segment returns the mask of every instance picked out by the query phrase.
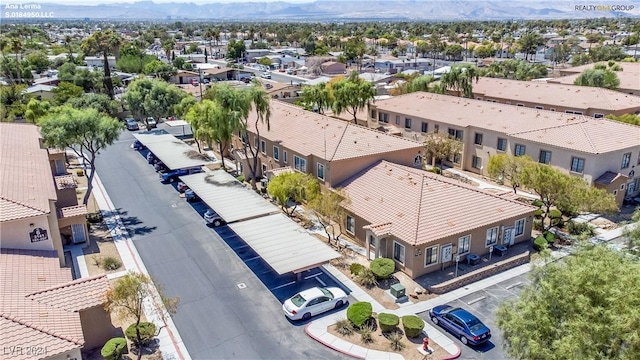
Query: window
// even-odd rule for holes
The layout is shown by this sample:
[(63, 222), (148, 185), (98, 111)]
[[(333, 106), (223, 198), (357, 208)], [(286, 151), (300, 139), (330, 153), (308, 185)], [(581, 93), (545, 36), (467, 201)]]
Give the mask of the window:
[(521, 156), (525, 155), (525, 152), (526, 148), (524, 145), (516, 144), (515, 147), (514, 155), (517, 156)]
[(604, 114), (599, 113), (595, 113), (594, 116), (596, 118), (604, 118)]
[(535, 109), (544, 109), (544, 107), (542, 106), (535, 106)]
[(424, 122), (422, 122), (421, 125), (421, 132), (423, 133), (427, 133), (428, 131), (428, 123)]
[(487, 247), (497, 244), (497, 241), (498, 227), (494, 227), (487, 230), (486, 244), (486, 248)]
[(613, 195), (616, 196), (617, 194), (617, 189), (615, 190), (613, 190)]
[(515, 104), (520, 107), (524, 107), (524, 104), (519, 103)]
[(469, 253), (470, 249), (470, 243), (471, 235), (467, 235), (459, 238), (458, 247), (458, 255), (463, 255)]
[(273, 158), (278, 161), (279, 161), (279, 148), (276, 146), (274, 146), (273, 149)]
[(325, 180), (325, 174), (324, 172), (325, 168), (323, 164), (318, 163), (317, 166), (317, 177), (322, 180)]
[(550, 111), (554, 111), (555, 113), (556, 109), (554, 108), (550, 108)]
[(551, 152), (550, 151), (542, 150), (540, 152), (539, 158), (539, 162), (545, 164), (550, 164), (551, 154)]
[(266, 154), (266, 142), (263, 140), (261, 140), (260, 143), (260, 149), (261, 153)]
[(388, 123), (389, 122), (388, 118), (388, 114), (384, 113), (379, 113), (378, 116), (380, 122)]
[(456, 153), (453, 157), (453, 162), (456, 164), (460, 164), (461, 162), (461, 153)]
[(458, 140), (461, 140), (462, 142), (463, 136), (463, 131), (450, 128), (449, 127), (448, 132), (449, 136)]
[(571, 171), (574, 172), (579, 173), (583, 173), (584, 169), (584, 164), (585, 160), (581, 158), (573, 157), (572, 156), (571, 165)]
[(506, 151), (507, 145), (507, 140), (503, 138), (498, 138), (497, 146), (497, 150), (500, 151)]
[(393, 258), (397, 261), (403, 264), (404, 264), (405, 260), (405, 249), (404, 245), (394, 241)]
[(583, 113), (579, 111), (566, 110), (565, 113), (572, 114), (582, 115)]
[(262, 167), (262, 174), (265, 174), (267, 171), (267, 166), (266, 164), (262, 164), (261, 169)]
[(346, 217), (346, 231), (351, 234), (354, 234), (355, 232), (355, 220), (352, 216), (348, 215)]
[(301, 172), (306, 173), (306, 160), (294, 155), (294, 168), (299, 171)]
[(474, 144), (478, 145), (482, 145), (483, 139), (483, 134), (481, 133), (475, 133), (474, 142)]
[(432, 246), (434, 247), (426, 248), (425, 251), (425, 266), (428, 266), (433, 265), (438, 263), (438, 246)]
[(524, 234), (525, 221), (524, 217), (523, 219), (517, 220), (515, 223), (515, 228), (514, 226), (515, 234), (513, 234), (517, 237), (518, 236), (520, 236)]
[(288, 162), (288, 154), (286, 150), (283, 153), (283, 160), (284, 164), (287, 164)]
[(258, 145), (259, 145), (258, 141), (258, 137), (254, 137), (254, 145), (255, 149), (258, 149)]
[(623, 169), (628, 168), (630, 164), (631, 154), (632, 153), (625, 153), (623, 156), (621, 164), (621, 169)]
[(395, 121), (396, 125), (400, 125), (400, 116), (398, 115), (396, 115)]
[(371, 111), (371, 117), (374, 121), (377, 117), (377, 111), (373, 109)]
[(482, 97), (478, 97), (475, 99), (479, 100), (482, 100)]
[(481, 169), (482, 165), (482, 160), (480, 157), (473, 155), (472, 160), (472, 167), (477, 169)]
[[(435, 124), (437, 125), (434, 125), (434, 133), (438, 133), (439, 131), (439, 125)], [(639, 165), (640, 163), (640, 156), (639, 158)]]
[(405, 118), (405, 128), (407, 129), (411, 129), (412, 125), (412, 120), (409, 118)]

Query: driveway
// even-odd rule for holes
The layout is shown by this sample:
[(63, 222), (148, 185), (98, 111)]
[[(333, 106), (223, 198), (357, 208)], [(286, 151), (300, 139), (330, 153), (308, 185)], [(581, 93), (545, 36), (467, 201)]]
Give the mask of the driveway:
[[(447, 303), (453, 306), (467, 309), (475, 315), (486, 325), (491, 329), (492, 334), (492, 338), (486, 343), (477, 347), (472, 347), (462, 344), (460, 340), (456, 338), (450, 333), (438, 326), (437, 327), (442, 333), (453, 341), (461, 350), (461, 355), (458, 359), (477, 359), (496, 360), (509, 359), (501, 346), (503, 339), (502, 333), (496, 324), (496, 313), (500, 304), (508, 300), (517, 298), (525, 285), (529, 284), (528, 274), (523, 274), (476, 292), (467, 295), (454, 301)], [(428, 312), (417, 314), (432, 325)]]
[[(191, 204), (187, 203), (171, 185), (161, 184), (157, 174), (140, 153), (129, 148), (134, 139), (130, 132), (123, 132), (119, 140), (100, 154), (97, 160), (97, 171), (116, 209), (120, 214), (143, 261), (152, 278), (163, 287), (167, 296), (180, 298), (178, 310), (173, 319), (192, 359), (280, 359), (309, 358), (338, 359), (342, 357), (306, 336), (302, 327), (291, 326), (282, 313), (280, 299), (288, 293), (272, 292), (251, 268), (219, 234), (206, 226), (203, 219)], [(166, 129), (170, 132), (174, 130), (180, 133), (181, 129)]]

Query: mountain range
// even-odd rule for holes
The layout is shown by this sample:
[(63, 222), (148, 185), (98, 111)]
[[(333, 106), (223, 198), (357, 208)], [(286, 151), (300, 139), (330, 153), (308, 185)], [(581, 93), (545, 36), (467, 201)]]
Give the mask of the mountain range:
[[(217, 3), (201, 4), (179, 2), (157, 3), (150, 1), (142, 1), (131, 3), (115, 3), (92, 5), (76, 5), (48, 3), (24, 3), (17, 9), (2, 5), (1, 19), (5, 21), (43, 18), (64, 19), (118, 20), (198, 20), (225, 21), (234, 20), (257, 21), (305, 21), (314, 22), (367, 20), (410, 21), (420, 20), (439, 21), (484, 20), (587, 18), (602, 17), (640, 17), (640, 6), (622, 1), (612, 2), (598, 2), (599, 8), (589, 8), (571, 1), (504, 1), (496, 0), (490, 1), (448, 0), (444, 1), (406, 0), (358, 0), (350, 1), (328, 0), (318, 0), (310, 3), (266, 2)], [(624, 5), (616, 11), (602, 7), (602, 5)], [(29, 17), (19, 16), (18, 12), (32, 12)]]

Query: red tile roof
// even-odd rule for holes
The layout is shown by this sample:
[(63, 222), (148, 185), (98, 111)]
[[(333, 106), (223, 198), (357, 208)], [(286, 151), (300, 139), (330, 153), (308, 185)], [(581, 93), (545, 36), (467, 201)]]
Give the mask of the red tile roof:
[[(264, 123), (258, 123), (261, 137), (280, 144), (285, 147), (304, 156), (314, 155), (330, 161), (342, 160), (383, 153), (408, 149), (422, 150), (424, 144), (395, 136), (388, 135), (372, 129), (305, 110), (293, 105), (272, 99), (271, 104), (270, 131)], [(252, 112), (248, 121), (251, 126), (249, 131), (255, 133), (256, 113)]]
[(626, 176), (622, 174), (609, 171), (607, 171), (604, 173), (593, 182), (596, 183), (606, 185), (608, 185), (612, 183), (616, 180), (621, 177), (625, 177), (626, 179)]
[[(108, 289), (109, 285), (106, 275), (73, 281), (69, 268), (60, 268), (56, 251), (36, 251), (5, 249), (0, 249), (0, 288), (2, 292), (0, 299), (0, 333), (2, 337), (3, 346), (25, 346), (29, 344), (48, 347), (47, 357), (82, 347), (84, 343), (84, 338), (81, 325), (79, 311), (105, 303), (103, 296)], [(32, 359), (32, 356), (12, 357), (19, 359)]]
[(31, 124), (9, 123), (1, 122), (0, 127), (0, 175), (0, 221), (7, 221), (46, 214), (50, 212), (49, 200), (57, 200), (47, 149), (40, 148), (40, 135), (38, 127)]
[(87, 207), (84, 205), (73, 205), (75, 206), (64, 207), (59, 209), (58, 212), (58, 218), (66, 218), (86, 215), (88, 212)]
[(369, 228), (377, 233), (393, 235), (409, 244), (418, 245), (435, 241), (441, 238), (458, 234), (462, 235), (474, 229), (506, 219), (519, 216), (526, 217), (533, 213), (536, 208), (516, 201), (503, 198), (455, 180), (428, 172), (384, 161), (380, 161), (352, 177), (340, 185), (348, 196), (350, 201), (345, 208), (370, 223)]

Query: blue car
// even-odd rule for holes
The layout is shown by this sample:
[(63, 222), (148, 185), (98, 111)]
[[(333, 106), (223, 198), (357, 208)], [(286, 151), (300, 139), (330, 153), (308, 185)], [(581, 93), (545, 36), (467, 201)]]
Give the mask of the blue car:
[(475, 316), (466, 310), (459, 308), (455, 308), (448, 305), (439, 305), (430, 310), (430, 317), (434, 324), (439, 325), (443, 328), (451, 333), (458, 338), (463, 344), (476, 345), (482, 344), (491, 338), (491, 330), (485, 325)]
[(198, 167), (199, 168), (191, 168), (172, 170), (160, 174), (160, 178), (163, 183), (168, 183), (166, 182), (172, 183), (178, 180), (180, 176), (198, 173), (202, 172), (202, 169)]
[(132, 146), (134, 150), (145, 150), (146, 148), (139, 140), (135, 140)]

